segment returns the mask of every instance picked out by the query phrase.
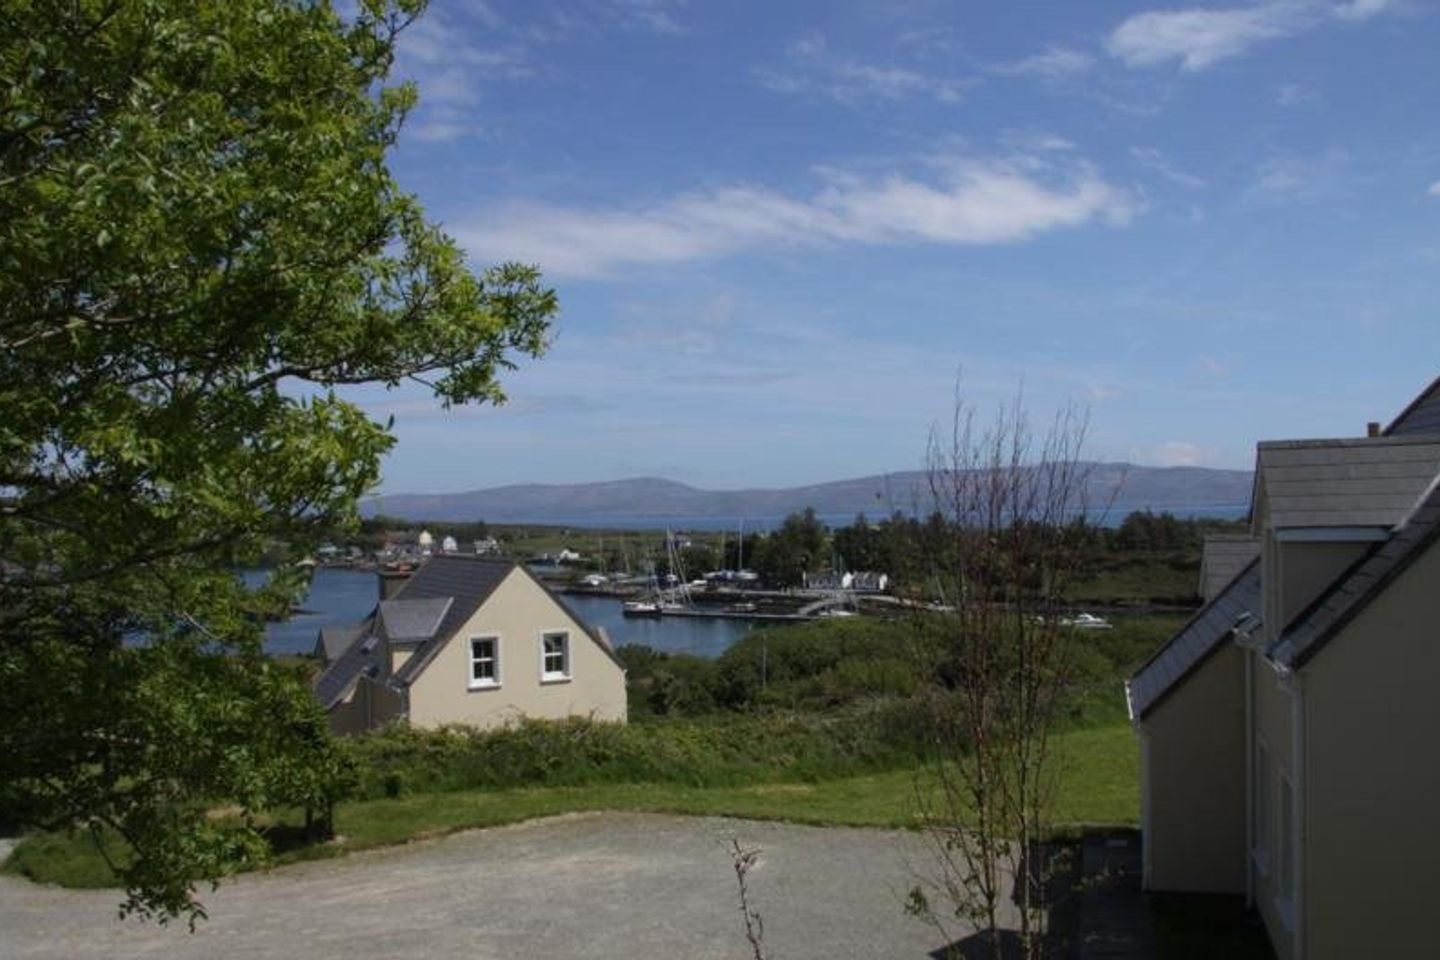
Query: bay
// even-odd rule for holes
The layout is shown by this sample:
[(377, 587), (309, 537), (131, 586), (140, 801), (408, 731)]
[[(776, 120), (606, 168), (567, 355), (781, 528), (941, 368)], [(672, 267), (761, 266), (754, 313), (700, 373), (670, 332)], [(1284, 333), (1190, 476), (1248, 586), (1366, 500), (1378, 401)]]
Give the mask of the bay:
[[(620, 601), (609, 597), (571, 596), (561, 597), (577, 617), (593, 627), (603, 627), (615, 645), (644, 644), (661, 651), (716, 657), (756, 625), (752, 621), (716, 618), (624, 618)], [(307, 654), (313, 650), (318, 631), (323, 627), (358, 623), (370, 614), (378, 601), (378, 578), (374, 572), (332, 568), (317, 568), (311, 586), (297, 613), (288, 620), (267, 624), (265, 649), (270, 655)], [(245, 581), (253, 585), (264, 581), (265, 571), (244, 571)]]

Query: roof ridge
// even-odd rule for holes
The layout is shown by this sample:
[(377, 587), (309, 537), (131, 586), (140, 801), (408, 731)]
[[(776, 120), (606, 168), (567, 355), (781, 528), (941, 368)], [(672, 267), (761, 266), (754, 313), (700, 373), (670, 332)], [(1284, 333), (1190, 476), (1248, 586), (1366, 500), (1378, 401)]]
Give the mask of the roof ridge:
[(1337, 447), (1420, 446), (1440, 444), (1440, 434), (1416, 434), (1394, 435), (1383, 434), (1378, 436), (1263, 440), (1257, 443), (1257, 449), (1300, 449)]

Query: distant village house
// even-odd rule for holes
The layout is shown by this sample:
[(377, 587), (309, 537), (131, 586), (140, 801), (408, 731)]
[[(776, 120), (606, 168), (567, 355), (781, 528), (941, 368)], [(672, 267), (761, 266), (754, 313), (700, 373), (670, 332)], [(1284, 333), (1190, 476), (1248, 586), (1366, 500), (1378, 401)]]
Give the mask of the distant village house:
[(360, 625), (322, 630), (315, 649), (326, 665), (314, 688), (337, 734), (355, 733), (400, 720), (427, 729), (452, 723), (483, 728), (501, 726), (523, 717), (560, 718), (578, 715), (623, 722), (626, 718), (625, 676), (608, 638), (576, 617), (561, 600), (518, 563), (456, 554), (430, 558)]

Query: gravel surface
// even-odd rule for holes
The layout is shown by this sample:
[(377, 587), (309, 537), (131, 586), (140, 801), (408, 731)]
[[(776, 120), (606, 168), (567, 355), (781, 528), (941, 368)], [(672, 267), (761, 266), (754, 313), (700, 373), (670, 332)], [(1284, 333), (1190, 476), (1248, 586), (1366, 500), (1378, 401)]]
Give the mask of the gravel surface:
[(922, 959), (948, 941), (935, 930), (903, 913), (904, 894), (929, 863), (923, 838), (900, 832), (638, 814), (583, 814), (552, 818), (241, 877), (202, 897), (211, 916), (196, 932), (116, 920), (116, 891), (64, 891), (11, 877), (0, 878), (0, 958), (243, 958), (252, 957), (507, 960), (581, 958), (698, 958), (749, 958), (729, 848), (731, 838), (763, 851), (749, 878), (752, 905), (763, 914), (766, 952), (774, 960), (892, 957)]

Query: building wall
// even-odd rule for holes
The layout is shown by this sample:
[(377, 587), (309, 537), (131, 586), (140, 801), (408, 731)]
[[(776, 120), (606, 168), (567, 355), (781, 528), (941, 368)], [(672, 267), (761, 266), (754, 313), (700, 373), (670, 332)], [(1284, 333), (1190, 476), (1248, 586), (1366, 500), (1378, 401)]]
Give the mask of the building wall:
[(1373, 545), (1365, 542), (1288, 542), (1280, 545), (1281, 615), (1279, 626), (1287, 625), (1352, 564)]
[(358, 682), (349, 695), (328, 711), (328, 718), (331, 731), (337, 735), (345, 736), (361, 733), (368, 728), (367, 699), (363, 689), (366, 685)]
[[(555, 719), (576, 715), (623, 721), (627, 718), (624, 671), (540, 585), (518, 568), (503, 581), (470, 620), (451, 639), (411, 685), (409, 695), (409, 720), (416, 726), (433, 727), (449, 723), (461, 723), (484, 727), (502, 725), (524, 716)], [(470, 638), (483, 636), (498, 636), (500, 686), (471, 689)], [(541, 681), (541, 635), (553, 631), (565, 631), (569, 637), (571, 680), (549, 682)]]
[(329, 724), (333, 733), (343, 736), (357, 734), (386, 724), (403, 715), (404, 702), (402, 694), (362, 676), (356, 683), (350, 695), (329, 711)]
[(1245, 892), (1245, 792), (1244, 661), (1242, 651), (1227, 642), (1148, 714), (1141, 723), (1141, 737), (1145, 745), (1145, 830), (1147, 885), (1151, 890), (1226, 893)]
[(1300, 670), (1306, 703), (1305, 828), (1304, 869), (1307, 958), (1430, 956), (1436, 952), (1435, 910), (1440, 901), (1440, 830), (1435, 826), (1436, 798), (1440, 796), (1440, 758), (1433, 739), (1440, 728), (1440, 700), (1432, 690), (1440, 671), (1440, 546), (1433, 545)]
[(1293, 703), (1291, 694), (1284, 689), (1280, 676), (1263, 656), (1250, 652), (1252, 660), (1252, 706), (1255, 737), (1251, 753), (1251, 848), (1247, 862), (1251, 871), (1255, 904), (1268, 930), (1279, 960), (1291, 957), (1291, 926), (1281, 905), (1280, 874), (1281, 779), (1294, 776), (1293, 749)]

